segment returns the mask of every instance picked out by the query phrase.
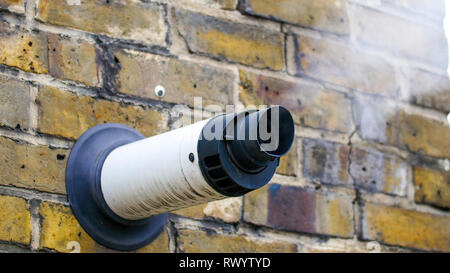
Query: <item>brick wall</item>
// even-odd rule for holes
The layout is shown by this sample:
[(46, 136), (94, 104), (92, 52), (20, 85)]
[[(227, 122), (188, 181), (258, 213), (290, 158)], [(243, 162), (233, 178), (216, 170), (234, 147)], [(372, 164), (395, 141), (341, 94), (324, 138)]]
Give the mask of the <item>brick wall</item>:
[[(290, 153), (282, 160), (278, 173), (269, 185), (242, 198), (232, 198), (174, 212), (160, 237), (139, 252), (302, 252), (433, 251), (450, 252), (450, 129), (445, 117), (450, 110), (450, 83), (446, 74), (448, 55), (443, 29), (444, 1), (356, 0), (157, 0), (153, 1), (125, 0), (98, 1), (88, 0), (0, 0), (0, 251), (100, 252), (111, 251), (95, 243), (80, 227), (68, 206), (64, 178), (65, 166), (72, 145), (85, 130), (103, 122), (118, 122), (134, 127), (147, 136), (178, 128), (183, 120), (171, 110), (180, 104), (192, 109), (194, 96), (202, 96), (204, 104), (237, 105), (279, 104), (291, 109), (296, 125), (296, 141)], [(157, 84), (166, 87), (166, 96), (157, 98), (153, 90)]]

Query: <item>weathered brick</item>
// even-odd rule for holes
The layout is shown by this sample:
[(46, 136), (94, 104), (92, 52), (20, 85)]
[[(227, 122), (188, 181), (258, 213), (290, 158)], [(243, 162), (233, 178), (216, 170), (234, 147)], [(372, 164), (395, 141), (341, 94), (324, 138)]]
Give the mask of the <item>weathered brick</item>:
[(355, 121), (359, 136), (364, 139), (384, 143), (395, 143), (394, 130), (397, 110), (393, 103), (381, 99), (369, 97), (357, 96), (353, 103), (353, 112)]
[(30, 213), (28, 209), (28, 206), (25, 200), (20, 198), (0, 195), (0, 240), (5, 241), (9, 241), (24, 244), (29, 244), (30, 240)]
[(46, 146), (39, 146), (17, 142), (0, 136), (0, 184), (24, 188), (29, 188), (47, 192), (61, 193), (65, 194), (65, 167), (69, 151), (61, 149), (52, 149)]
[(402, 148), (405, 148), (413, 152), (422, 153), (437, 157), (450, 158), (450, 125), (419, 115), (406, 113), (405, 111), (399, 111), (397, 117), (397, 126), (394, 127), (397, 134), (397, 145)]
[(373, 192), (382, 192), (394, 195), (405, 196), (408, 183), (411, 181), (411, 168), (405, 161), (393, 155), (386, 154), (369, 147), (352, 147), (350, 158), (350, 173), (356, 187), (364, 189)]
[(279, 1), (263, 0), (244, 0), (242, 7), (245, 12), (254, 15), (261, 16), (266, 18), (299, 25), (315, 29), (343, 34), (349, 34), (349, 21), (346, 9), (346, 2), (342, 0), (318, 0), (313, 1), (305, 0), (283, 0)]
[(165, 21), (165, 13), (164, 6), (153, 3), (147, 3), (140, 1), (127, 0), (121, 1), (103, 1), (101, 2), (92, 0), (82, 1), (62, 1), (40, 0), (37, 10), (37, 18), (42, 21), (48, 23), (82, 30), (90, 32), (104, 34), (115, 37), (129, 39), (151, 44), (165, 45), (168, 28)]
[(377, 56), (361, 52), (341, 44), (323, 39), (318, 39), (305, 36), (298, 37), (290, 36), (288, 50), (288, 71), (292, 74), (303, 74), (321, 80), (351, 88), (387, 96), (396, 96), (396, 83), (394, 69), (389, 63)]
[(242, 206), (242, 198), (238, 197), (233, 198), (229, 198), (208, 203), (204, 210), (206, 216), (215, 218), (220, 220), (226, 222), (230, 223), (239, 222), (241, 218)]
[(97, 100), (91, 97), (78, 95), (51, 87), (43, 86), (40, 89), (38, 99), (40, 107), (40, 115), (38, 128), (40, 132), (51, 134), (74, 139), (78, 137), (88, 129), (98, 124), (109, 122), (126, 124), (136, 129), (146, 136), (150, 136), (158, 133), (166, 128), (166, 123), (163, 114), (151, 109), (145, 109), (139, 106), (124, 105), (120, 103), (103, 100)]
[(352, 198), (346, 195), (331, 193), (320, 193), (298, 187), (290, 186), (283, 186), (276, 184), (270, 184), (262, 189), (248, 194), (245, 198), (245, 214), (244, 219), (249, 222), (279, 229), (317, 234), (329, 235), (343, 237), (352, 237), (354, 232), (353, 227), (353, 217)]
[(12, 244), (6, 244), (0, 243), (0, 253), (32, 253), (34, 252), (30, 249), (26, 247)]
[(431, 16), (439, 21), (443, 20), (445, 13), (445, 0), (430, 0), (426, 1), (418, 0), (381, 0), (380, 3), (387, 6), (392, 6), (413, 12)]
[[(193, 97), (202, 97), (203, 101), (203, 105), (216, 104), (225, 106), (229, 102), (229, 98), (233, 90), (233, 84), (236, 78), (232, 71), (222, 68), (214, 67), (178, 59), (148, 54), (139, 54), (121, 51), (118, 51), (114, 53), (120, 63), (121, 67), (118, 78), (119, 90), (123, 93), (146, 98), (155, 99), (161, 99), (167, 102), (178, 103), (183, 103), (193, 106)], [(154, 88), (158, 85), (164, 86), (166, 92), (163, 98), (160, 98), (155, 95)]]
[(303, 171), (305, 178), (326, 184), (341, 185), (349, 185), (353, 183), (348, 173), (350, 148), (345, 145), (325, 141), (310, 139), (303, 139)]
[(415, 211), (375, 204), (365, 203), (363, 207), (362, 228), (362, 238), (369, 240), (376, 240), (387, 244), (413, 248), (418, 249), (450, 252), (450, 217), (419, 212)]
[[(46, 202), (42, 202), (40, 205), (40, 213), (42, 220), (42, 228), (40, 242), (40, 248), (52, 249), (58, 252), (72, 252), (69, 242), (77, 242), (80, 246), (80, 252), (84, 253), (103, 252), (108, 252), (112, 251), (94, 241), (82, 228), (72, 213), (70, 208), (61, 204)], [(169, 252), (168, 245), (168, 236), (167, 231), (163, 231), (157, 239), (147, 246), (136, 251), (137, 252)]]
[(214, 252), (237, 253), (268, 253), (272, 252), (277, 253), (296, 252), (297, 250), (296, 245), (291, 243), (277, 241), (275, 242), (269, 242), (264, 240), (251, 238), (240, 235), (224, 235), (198, 230), (178, 230), (178, 245), (181, 251), (188, 253), (205, 253)]
[(450, 208), (450, 172), (439, 171), (426, 168), (418, 166), (414, 166), (415, 199), (416, 203), (424, 203), (446, 208)]
[(392, 145), (417, 153), (423, 153), (435, 157), (446, 158), (450, 158), (450, 127), (442, 122), (419, 115), (409, 113), (397, 108), (390, 102), (372, 98), (368, 98), (358, 97), (354, 103), (354, 115), (359, 135), (364, 139), (371, 140), (382, 143)]
[(32, 122), (30, 119), (29, 110), (31, 104), (30, 91), (30, 87), (22, 82), (9, 77), (4, 76), (0, 76), (0, 125), (6, 126), (14, 128), (22, 128), (26, 129), (31, 127)]
[(284, 68), (284, 38), (281, 33), (255, 26), (223, 20), (202, 14), (178, 10), (174, 12), (176, 17), (177, 27), (180, 33), (186, 42), (189, 50), (196, 53), (205, 54), (218, 58), (222, 58), (260, 68), (269, 68), (275, 70), (280, 70)]
[(446, 69), (448, 56), (447, 43), (443, 27), (439, 26), (428, 26), (417, 23), (411, 20), (407, 20), (396, 17), (370, 9), (354, 6), (354, 12), (359, 15), (355, 17), (356, 30), (355, 34), (358, 41), (373, 46), (386, 49), (390, 51), (394, 54), (408, 58), (415, 58), (428, 63), (433, 63), (441, 68)]
[(235, 198), (229, 198), (221, 200), (215, 201), (178, 210), (171, 212), (171, 213), (190, 218), (199, 219), (204, 219), (210, 217), (218, 219), (224, 222), (232, 223), (237, 222), (241, 219), (242, 200), (239, 196)]
[(268, 185), (256, 190), (249, 193), (244, 196), (244, 220), (251, 223), (259, 225), (268, 225), (268, 216), (269, 198), (268, 189), (269, 185)]
[(423, 70), (415, 69), (410, 69), (406, 74), (407, 79), (409, 86), (408, 99), (413, 103), (423, 106), (437, 109), (446, 112), (450, 112), (450, 82), (448, 78), (449, 77), (439, 76)]
[(67, 79), (80, 82), (90, 86), (97, 86), (100, 84), (99, 73), (97, 69), (96, 54), (95, 47), (90, 43), (83, 41), (75, 41), (64, 38), (52, 33), (48, 38), (49, 54), (48, 52), (50, 74), (54, 77), (62, 79)]
[(237, 4), (239, 0), (178, 0), (174, 1), (170, 0), (166, 0), (162, 2), (164, 2), (171, 3), (169, 2), (176, 3), (176, 7), (177, 6), (185, 8), (187, 7), (191, 8), (196, 9), (198, 10), (199, 8), (203, 10), (206, 8), (213, 9), (236, 10)]
[(241, 88), (240, 99), (246, 106), (251, 105), (280, 105), (285, 107), (290, 110), (293, 115), (295, 123), (308, 127), (331, 130), (331, 131), (348, 132), (352, 130), (350, 102), (343, 94), (318, 87), (296, 82), (292, 82), (256, 74), (240, 70), (240, 84)]
[(180, 209), (181, 210), (172, 211), (171, 213), (182, 216), (190, 218), (198, 219), (202, 219), (205, 218), (204, 209), (206, 208), (207, 204), (206, 202), (206, 204), (202, 204), (186, 208)]
[(307, 244), (302, 245), (302, 252), (309, 253), (410, 253), (411, 250), (394, 247), (385, 246), (373, 241), (367, 242), (361, 242), (354, 240), (332, 240), (314, 241), (313, 243)]
[(295, 176), (296, 175), (297, 165), (297, 145), (294, 139), (294, 142), (290, 150), (287, 154), (282, 157), (281, 157), (279, 165), (277, 169), (277, 173), (279, 174), (291, 176)]
[(25, 9), (24, 8), (24, 1), (22, 0), (0, 0), (0, 9), (6, 9), (13, 12), (18, 13), (24, 13)]
[(47, 39), (46, 34), (39, 32), (26, 32), (11, 28), (7, 23), (0, 21), (0, 63), (9, 66), (16, 67), (25, 71), (39, 73), (48, 73), (47, 43)]
[(227, 10), (235, 10), (237, 6), (239, 0), (214, 0), (219, 2), (221, 8)]

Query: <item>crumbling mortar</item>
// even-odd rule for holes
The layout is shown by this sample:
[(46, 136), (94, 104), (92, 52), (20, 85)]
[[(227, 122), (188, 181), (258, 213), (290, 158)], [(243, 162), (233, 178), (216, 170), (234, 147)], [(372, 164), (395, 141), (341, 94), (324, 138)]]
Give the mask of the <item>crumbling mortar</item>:
[(69, 204), (68, 200), (66, 195), (62, 194), (50, 193), (37, 190), (33, 189), (23, 188), (9, 185), (7, 186), (0, 185), (0, 195), (17, 197), (22, 198), (26, 200), (30, 200), (34, 199), (61, 204), (68, 206)]
[(32, 250), (38, 250), (40, 246), (40, 240), (42, 228), (42, 216), (40, 213), (40, 208), (41, 200), (36, 199), (32, 199), (28, 201), (30, 205), (30, 217), (31, 215), (30, 224), (31, 229), (30, 232), (31, 232), (30, 237), (30, 246)]

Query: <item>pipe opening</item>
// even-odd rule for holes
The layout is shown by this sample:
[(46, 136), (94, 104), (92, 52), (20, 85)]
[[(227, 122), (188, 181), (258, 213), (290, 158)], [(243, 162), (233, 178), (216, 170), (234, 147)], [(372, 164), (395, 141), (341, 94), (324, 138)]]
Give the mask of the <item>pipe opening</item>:
[(263, 171), (270, 162), (282, 156), (287, 153), (292, 145), (294, 138), (294, 124), (293, 119), (288, 110), (283, 107), (278, 106), (274, 106), (267, 109), (251, 112), (239, 115), (235, 119), (234, 139), (228, 139), (228, 149), (230, 156), (235, 164), (244, 171), (250, 173), (257, 173)]
[(284, 155), (288, 152), (292, 145), (294, 138), (295, 131), (293, 118), (286, 108), (279, 106), (275, 106), (269, 108), (260, 114), (260, 118), (258, 124), (258, 144), (261, 151), (266, 152), (269, 156), (278, 158)]

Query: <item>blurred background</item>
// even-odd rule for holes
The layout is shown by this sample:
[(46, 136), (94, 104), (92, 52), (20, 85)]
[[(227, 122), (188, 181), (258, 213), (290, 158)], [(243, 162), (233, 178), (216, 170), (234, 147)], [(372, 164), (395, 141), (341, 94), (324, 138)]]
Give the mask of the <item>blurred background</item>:
[[(148, 137), (191, 123), (194, 118), (194, 97), (201, 98), (205, 113), (225, 110), (227, 104), (243, 108), (276, 104), (284, 106), (293, 114), (296, 126), (296, 140), (289, 154), (282, 159), (277, 174), (269, 185), (244, 197), (232, 198), (174, 212), (170, 216), (165, 230), (158, 239), (138, 252), (450, 252), (450, 117), (449, 47), (445, 32), (450, 33), (450, 4), (443, 0), (155, 0), (147, 1), (129, 0), (0, 0), (0, 252), (111, 252), (92, 240), (80, 226), (70, 210), (65, 189), (65, 167), (72, 145), (85, 130), (105, 122), (115, 122), (132, 126)], [(156, 96), (155, 89), (159, 84), (166, 89), (163, 97)]]

